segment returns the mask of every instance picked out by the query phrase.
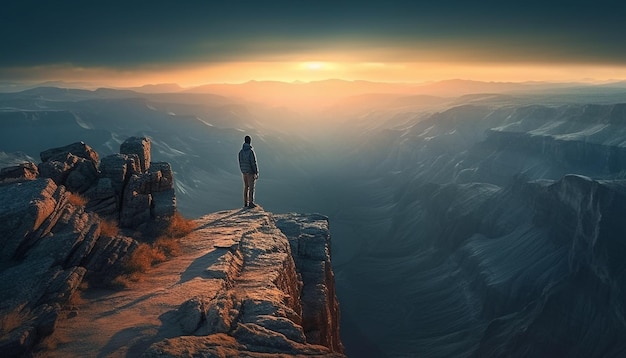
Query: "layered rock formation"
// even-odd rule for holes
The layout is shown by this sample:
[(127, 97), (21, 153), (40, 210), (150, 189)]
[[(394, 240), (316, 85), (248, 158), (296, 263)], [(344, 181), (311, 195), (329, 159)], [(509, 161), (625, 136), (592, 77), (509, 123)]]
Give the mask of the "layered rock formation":
[[(150, 162), (150, 141), (144, 138), (131, 138), (121, 146), (121, 153), (101, 158), (87, 145), (81, 142), (41, 152), (41, 164), (26, 163), (3, 170), (0, 180), (0, 294), (0, 352), (9, 358), (29, 355), (35, 346), (38, 356), (46, 357), (51, 353), (37, 343), (54, 333), (58, 326), (70, 325), (80, 310), (67, 311), (68, 303), (81, 286), (105, 283), (121, 274), (132, 253), (141, 243), (131, 235), (140, 231), (144, 239), (150, 239), (150, 234), (167, 224), (175, 213), (174, 178), (169, 164)], [(171, 311), (160, 312), (165, 306), (162, 301), (155, 305), (164, 325), (156, 335), (144, 338), (153, 344), (141, 348), (145, 357), (214, 356), (234, 356), (259, 357), (269, 355), (342, 357), (343, 348), (339, 336), (339, 313), (330, 258), (330, 237), (327, 218), (319, 215), (273, 215), (258, 208), (212, 214), (198, 220), (199, 229), (183, 241), (185, 247), (193, 246), (190, 256), (206, 250), (200, 260), (204, 266), (200, 277), (186, 277), (184, 272), (167, 292), (177, 292), (175, 299), (166, 302), (174, 307)], [(105, 219), (119, 221), (122, 231), (118, 234), (107, 234), (103, 229)], [(69, 343), (58, 349), (61, 355), (82, 355), (86, 342), (76, 342), (83, 347), (74, 350)], [(100, 326), (93, 328), (97, 335), (104, 335), (106, 330)], [(104, 354), (104, 348), (96, 345), (93, 354)], [(134, 301), (147, 304), (150, 300), (141, 292), (143, 299)], [(96, 317), (90, 316), (85, 320), (92, 323)], [(82, 332), (89, 330), (85, 327), (75, 327)]]
[[(27, 163), (3, 169), (0, 173), (0, 259), (2, 263), (0, 274), (1, 289), (0, 294), (2, 325), (0, 341), (0, 351), (9, 356), (17, 356), (26, 352), (38, 341), (53, 331), (60, 311), (84, 279), (99, 284), (109, 282), (121, 273), (129, 255), (139, 244), (135, 239), (122, 235), (110, 236), (101, 232), (103, 217), (110, 218), (124, 227), (152, 232), (167, 226), (176, 209), (171, 169), (167, 163), (153, 163), (153, 171), (141, 170), (149, 161), (149, 141), (145, 138), (129, 138), (122, 146), (138, 153), (121, 155), (126, 161), (114, 169), (110, 166), (104, 171), (99, 171), (99, 155), (85, 143), (79, 142), (41, 152), (41, 164)], [(119, 191), (115, 191), (110, 175), (111, 171), (120, 174)], [(106, 156), (102, 161), (109, 163)]]
[(53, 331), (60, 311), (84, 279), (95, 277), (110, 279), (120, 273), (127, 256), (138, 244), (135, 240), (124, 236), (110, 237), (101, 234), (101, 220), (95, 213), (85, 212), (84, 207), (72, 203), (71, 193), (48, 177), (0, 186), (0, 223), (0, 238), (0, 254), (2, 265), (0, 272), (0, 316), (2, 320), (2, 334), (0, 338), (0, 351), (8, 357), (19, 356), (29, 351), (33, 345)]
[[(144, 357), (189, 357), (193, 356), (264, 357), (269, 355), (343, 357), (343, 349), (339, 336), (339, 314), (330, 262), (330, 238), (327, 219), (319, 215), (284, 214), (275, 217), (259, 208), (254, 210), (222, 212), (206, 216), (198, 220), (199, 228), (194, 239), (212, 243), (210, 254), (213, 258), (200, 277), (196, 277), (196, 285), (205, 285), (206, 290), (182, 303), (174, 312), (169, 322), (176, 322), (181, 329), (174, 336), (155, 343), (144, 353)], [(219, 289), (215, 290), (215, 281), (219, 282)]]

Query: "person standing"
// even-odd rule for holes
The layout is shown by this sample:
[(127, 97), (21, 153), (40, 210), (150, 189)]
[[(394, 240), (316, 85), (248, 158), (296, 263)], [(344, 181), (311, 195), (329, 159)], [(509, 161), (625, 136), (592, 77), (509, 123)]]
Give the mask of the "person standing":
[(251, 136), (245, 135), (243, 146), (238, 155), (240, 169), (242, 173), (244, 185), (243, 198), (244, 196), (244, 207), (252, 208), (257, 206), (254, 202), (254, 194), (255, 182), (259, 173), (255, 154), (251, 142)]

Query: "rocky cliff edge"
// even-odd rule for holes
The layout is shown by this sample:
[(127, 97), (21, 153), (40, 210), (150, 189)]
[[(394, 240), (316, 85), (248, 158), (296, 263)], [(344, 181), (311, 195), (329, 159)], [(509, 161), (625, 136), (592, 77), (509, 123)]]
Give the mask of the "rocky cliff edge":
[[(115, 290), (92, 284), (109, 280), (124, 270), (124, 265), (139, 245), (155, 228), (165, 225), (176, 211), (172, 173), (168, 163), (150, 163), (149, 142), (146, 138), (132, 138), (121, 146), (121, 153), (100, 159), (84, 142), (42, 152), (42, 164), (29, 163), (2, 170), (0, 180), (0, 351), (7, 357), (97, 356), (126, 355), (152, 357), (223, 357), (234, 356), (257, 357), (272, 355), (341, 357), (343, 350), (339, 336), (339, 313), (330, 258), (330, 237), (327, 220), (324, 216), (295, 214), (273, 215), (260, 208), (219, 212), (198, 219), (196, 230), (180, 240), (183, 254), (155, 267), (139, 282), (123, 290)], [(103, 219), (118, 221), (120, 233), (104, 233)], [(74, 200), (77, 193), (84, 198), (83, 202)], [(142, 239), (132, 236), (141, 232)]]

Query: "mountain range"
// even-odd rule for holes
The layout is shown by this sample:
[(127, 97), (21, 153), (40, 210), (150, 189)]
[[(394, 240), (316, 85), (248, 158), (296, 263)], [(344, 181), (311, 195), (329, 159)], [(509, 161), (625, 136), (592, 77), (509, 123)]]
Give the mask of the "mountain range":
[(329, 216), (337, 294), (342, 311), (341, 328), (347, 356), (493, 357), (510, 356), (552, 357), (557, 356), (603, 357), (624, 355), (626, 271), (621, 257), (626, 253), (621, 238), (625, 227), (618, 216), (626, 202), (624, 186), (626, 159), (626, 87), (619, 83), (596, 85), (582, 84), (446, 82), (418, 85), (333, 80), (306, 84), (253, 82), (237, 85), (212, 85), (166, 93), (148, 93), (125, 89), (80, 90), (57, 88), (40, 88), (0, 94), (0, 159), (7, 163), (37, 156), (41, 147), (53, 147), (82, 139), (103, 155), (113, 153), (128, 136), (145, 136), (152, 139), (154, 160), (171, 162), (180, 211), (195, 218), (207, 213), (241, 206), (241, 180), (235, 156), (247, 134), (252, 136), (260, 170), (256, 199), (269, 211), (319, 213)]

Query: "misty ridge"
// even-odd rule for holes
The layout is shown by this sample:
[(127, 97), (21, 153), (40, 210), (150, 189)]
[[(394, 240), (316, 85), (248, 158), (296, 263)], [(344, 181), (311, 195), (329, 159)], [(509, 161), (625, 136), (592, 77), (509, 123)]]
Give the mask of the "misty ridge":
[(186, 216), (193, 217), (241, 206), (241, 179), (236, 156), (245, 135), (251, 135), (260, 168), (256, 200), (270, 212), (320, 213), (329, 216), (332, 244), (333, 266), (342, 316), (341, 333), (348, 357), (557, 357), (616, 357), (626, 355), (626, 240), (626, 226), (620, 218), (626, 206), (626, 84), (526, 83), (490, 83), (456, 80), (420, 85), (331, 80), (307, 83), (253, 82), (237, 85), (210, 85), (187, 89), (169, 85), (122, 89), (103, 88), (95, 89), (65, 88), (63, 83), (0, 93), (0, 167), (38, 158), (39, 151), (82, 140), (103, 156), (114, 153), (129, 136), (151, 137), (153, 160), (171, 162), (179, 210)]

